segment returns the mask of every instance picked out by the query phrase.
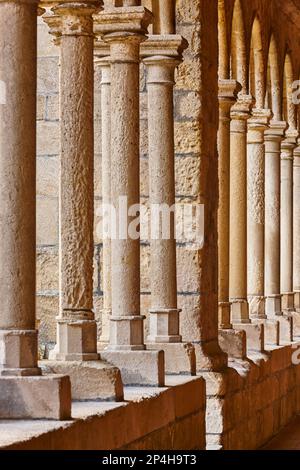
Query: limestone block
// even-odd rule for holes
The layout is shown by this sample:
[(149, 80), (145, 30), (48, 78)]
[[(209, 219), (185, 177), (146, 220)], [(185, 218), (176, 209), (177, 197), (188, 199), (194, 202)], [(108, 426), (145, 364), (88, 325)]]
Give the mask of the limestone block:
[(54, 57), (59, 55), (59, 47), (55, 46), (49, 33), (49, 29), (47, 25), (42, 19), (43, 18), (38, 18), (38, 57)]
[(190, 343), (146, 343), (147, 350), (163, 350), (165, 354), (165, 374), (187, 374), (196, 375), (196, 358), (194, 346)]
[(37, 157), (37, 195), (47, 197), (58, 197), (59, 168), (59, 163), (58, 158), (54, 157)]
[(58, 93), (56, 94), (48, 95), (46, 99), (46, 120), (49, 121), (57, 121), (59, 118), (59, 95)]
[(42, 296), (38, 295), (36, 301), (36, 316), (39, 322), (39, 341), (44, 344), (56, 341), (56, 316), (58, 315), (59, 307), (59, 301), (58, 296), (50, 296), (44, 295)]
[(123, 401), (123, 386), (119, 369), (109, 365), (101, 361), (53, 361), (41, 361), (39, 364), (44, 374), (66, 374), (70, 377), (72, 397), (73, 400), (87, 400), (118, 401)]
[(176, 120), (192, 119), (194, 120), (198, 119), (200, 115), (201, 107), (199, 95), (196, 91), (188, 91), (182, 94), (175, 94), (175, 116)]
[(223, 351), (227, 353), (229, 357), (234, 357), (242, 359), (245, 359), (247, 354), (247, 340), (245, 331), (236, 331), (233, 329), (229, 329), (225, 330), (219, 330), (219, 340), (220, 346), (223, 350)]
[(59, 74), (58, 57), (38, 57), (38, 74), (37, 89), (39, 93), (50, 93), (57, 92), (59, 88)]
[(256, 351), (264, 351), (264, 325), (258, 324), (238, 324), (236, 323), (232, 326), (237, 330), (243, 330), (246, 332), (247, 338), (247, 350), (249, 351), (253, 350)]
[(161, 351), (114, 351), (106, 350), (101, 353), (101, 358), (110, 363), (116, 366), (120, 369), (123, 383), (125, 385), (141, 385), (164, 386), (164, 353)]
[(60, 132), (59, 123), (55, 121), (56, 122), (37, 121), (37, 155), (41, 156), (42, 155), (59, 155), (59, 146)]
[(0, 415), (1, 419), (45, 419), (66, 420), (70, 418), (71, 414), (71, 389), (69, 377), (58, 375), (46, 375), (48, 376), (14, 377), (0, 377)]
[(58, 242), (58, 202), (57, 198), (42, 198), (38, 197), (37, 200), (37, 245), (56, 245)]
[(174, 137), (175, 139), (175, 152), (179, 154), (196, 153), (200, 151), (201, 137), (199, 126), (197, 122), (177, 122), (174, 127), (175, 133)]
[(46, 97), (42, 95), (38, 95), (37, 98), (37, 121), (43, 120), (45, 118), (46, 110)]
[(293, 317), (291, 316), (279, 316), (278, 319), (280, 323), (280, 343), (289, 342), (293, 341)]
[[(196, 197), (199, 193), (199, 177), (200, 161), (199, 156), (195, 155), (196, 156), (177, 156), (175, 159), (175, 184), (176, 194), (180, 196), (189, 197)], [(182, 135), (182, 139), (184, 138)]]

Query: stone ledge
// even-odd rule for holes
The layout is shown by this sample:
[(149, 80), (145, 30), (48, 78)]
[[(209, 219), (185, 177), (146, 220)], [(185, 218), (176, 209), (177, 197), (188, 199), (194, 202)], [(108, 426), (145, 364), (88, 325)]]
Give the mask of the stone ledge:
[[(174, 376), (168, 376), (166, 380), (167, 386), (162, 388), (154, 387), (124, 387), (125, 402), (114, 403), (110, 402), (72, 402), (72, 413), (73, 421), (51, 421), (43, 420), (39, 421), (27, 420), (14, 421), (0, 420), (0, 449), (29, 450), (108, 450), (125, 448), (154, 449), (177, 449), (179, 445), (174, 435), (185, 435), (185, 445), (189, 445), (191, 449), (203, 449), (205, 444), (205, 383), (203, 379)], [(182, 398), (188, 396), (188, 401)]]

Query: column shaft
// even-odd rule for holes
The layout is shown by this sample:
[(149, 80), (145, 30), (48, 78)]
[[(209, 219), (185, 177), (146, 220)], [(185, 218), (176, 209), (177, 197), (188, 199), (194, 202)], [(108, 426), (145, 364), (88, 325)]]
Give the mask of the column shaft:
[(230, 243), (229, 254), (230, 258), (229, 267), (229, 296), (231, 304), (232, 323), (249, 323), (249, 316), (247, 298), (247, 182), (247, 120), (250, 116), (249, 112), (252, 104), (252, 98), (247, 95), (240, 95), (238, 100), (231, 110), (230, 143)]
[(293, 136), (293, 131), (287, 131), (286, 138), (282, 143), (281, 148), (281, 283), (282, 305), (283, 311), (292, 311), (294, 307), (293, 282), (293, 153), (296, 143), (296, 131)]
[(265, 311), (264, 286), (264, 237), (265, 233), (264, 229), (265, 217), (265, 159), (264, 132), (268, 125), (268, 122), (271, 115), (270, 111), (261, 109), (253, 109), (252, 116), (248, 121), (247, 148), (247, 293), (249, 305), (249, 313), (251, 318), (266, 318)]
[(300, 313), (300, 147), (298, 146), (294, 152), (293, 180), (293, 290), (295, 295), (294, 299), (295, 303), (295, 310)]
[(271, 121), (270, 125), (270, 129), (265, 132), (265, 294), (266, 300), (265, 311), (268, 318), (281, 314), (280, 279), (280, 173), (280, 163), (281, 143), (286, 125), (286, 122), (275, 121)]
[(235, 101), (237, 92), (240, 87), (236, 81), (226, 80), (219, 80), (219, 117), (218, 146), (219, 164), (218, 168), (219, 178), (219, 196), (218, 219), (218, 285), (219, 315), (219, 328), (223, 329), (227, 329), (232, 327), (230, 320), (229, 285), (229, 215), (230, 185), (230, 110)]
[(36, 222), (36, 87), (37, 21), (37, 1), (23, 3), (0, 1), (0, 77), (4, 91), (3, 102), (0, 106), (0, 229), (1, 236), (0, 251), (1, 266), (0, 273), (0, 291), (2, 306), (0, 324), (0, 373), (27, 375), (37, 374), (37, 333), (35, 329), (35, 281), (36, 267), (35, 262)]
[(96, 324), (93, 311), (93, 255), (94, 251), (93, 234), (94, 208), (94, 168), (93, 91), (93, 77), (94, 73), (93, 58), (93, 24), (92, 15), (96, 10), (95, 5), (85, 2), (60, 5), (53, 8), (54, 18), (50, 16), (47, 21), (59, 37), (60, 51), (60, 114), (61, 136), (59, 214), (59, 256), (60, 278), (60, 311), (58, 319), (57, 346), (51, 358), (59, 360), (92, 360), (97, 358)]

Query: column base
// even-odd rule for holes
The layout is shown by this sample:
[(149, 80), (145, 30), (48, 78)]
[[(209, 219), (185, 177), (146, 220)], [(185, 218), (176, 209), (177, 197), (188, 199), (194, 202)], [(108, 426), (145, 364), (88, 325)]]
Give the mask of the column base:
[(273, 318), (275, 319), (271, 319), (265, 320), (259, 319), (253, 320), (253, 323), (262, 324), (264, 325), (264, 341), (266, 345), (274, 345), (278, 346), (280, 343), (280, 323), (277, 319)]
[(126, 385), (157, 386), (164, 386), (165, 382), (164, 353), (162, 350), (158, 351), (121, 351), (106, 350), (101, 353), (101, 358), (111, 364), (119, 368), (121, 373), (123, 384)]
[(150, 343), (179, 343), (182, 341), (182, 337), (178, 334), (179, 326), (179, 317), (180, 309), (170, 308), (159, 308), (155, 309), (150, 309), (149, 312), (150, 315), (149, 320), (149, 329), (151, 333), (146, 340)]
[(241, 331), (237, 331), (233, 329), (229, 329), (225, 330), (219, 329), (219, 340), (220, 346), (223, 351), (227, 353), (229, 358), (245, 359), (247, 355), (247, 345), (246, 332), (242, 330)]
[(110, 319), (110, 342), (106, 350), (119, 352), (120, 351), (141, 351), (145, 350), (143, 328), (143, 323), (146, 316), (140, 315), (114, 316), (112, 315)]
[(247, 352), (249, 351), (264, 352), (264, 325), (259, 323), (246, 324), (242, 323), (234, 323), (232, 327), (238, 331), (243, 330), (246, 332), (247, 342)]
[(282, 295), (282, 311), (285, 312), (292, 312), (294, 309), (294, 293), (285, 293), (283, 294)]
[(76, 314), (76, 318), (71, 318), (57, 317), (57, 343), (54, 349), (50, 352), (49, 357), (51, 360), (58, 361), (94, 361), (99, 359), (99, 356), (97, 352), (97, 328), (96, 321), (92, 319), (77, 318), (80, 316)]
[(265, 297), (263, 296), (248, 296), (249, 314), (250, 318), (261, 319), (267, 319), (266, 311), (265, 310)]
[(249, 324), (251, 321), (249, 318), (249, 308), (247, 300), (243, 299), (231, 299), (231, 318), (232, 324), (237, 323)]
[(265, 306), (266, 314), (268, 318), (283, 314), (282, 313), (281, 306), (281, 295), (271, 295), (266, 297)]
[(0, 376), (37, 376), (41, 375), (41, 371), (37, 366), (38, 335), (37, 330), (0, 330)]
[(224, 329), (232, 329), (232, 325), (230, 321), (231, 309), (231, 303), (227, 302), (219, 302), (218, 307), (218, 309), (219, 329), (223, 330)]
[(188, 374), (191, 375), (196, 375), (196, 360), (195, 349), (192, 343), (182, 343), (179, 342), (175, 343), (165, 343), (161, 344), (153, 343), (146, 343), (146, 350), (156, 351), (163, 350), (165, 358), (165, 374), (180, 375)]
[(0, 377), (0, 419), (43, 419), (66, 420), (71, 419), (71, 386), (69, 377), (57, 375), (45, 375), (47, 376), (29, 377)]
[(72, 399), (77, 400), (119, 401), (123, 401), (123, 386), (120, 372), (118, 368), (110, 365), (101, 361), (85, 361), (81, 362), (77, 361), (41, 361), (39, 364), (45, 374), (64, 374), (70, 376), (71, 384)]

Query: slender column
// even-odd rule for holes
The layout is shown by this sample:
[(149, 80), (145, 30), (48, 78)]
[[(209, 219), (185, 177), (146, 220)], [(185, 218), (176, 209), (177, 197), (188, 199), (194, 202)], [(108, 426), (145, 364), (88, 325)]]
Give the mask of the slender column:
[(264, 132), (267, 128), (271, 113), (269, 110), (261, 109), (253, 109), (251, 118), (248, 121), (247, 148), (247, 292), (249, 307), (249, 314), (251, 318), (267, 318), (265, 312), (264, 281), (264, 238), (265, 232), (264, 228), (265, 218), (265, 159)]
[(276, 315), (281, 315), (280, 274), (280, 172), (280, 162), (281, 144), (286, 126), (286, 122), (272, 120), (269, 129), (265, 131), (265, 294), (266, 300), (265, 311), (268, 318), (272, 318)]
[(154, 18), (153, 25), (153, 33), (156, 35), (175, 34), (175, 0), (152, 0), (152, 9)]
[(232, 323), (250, 323), (249, 317), (247, 297), (247, 188), (246, 184), (247, 178), (247, 121), (250, 116), (250, 111), (253, 101), (251, 97), (247, 95), (239, 95), (238, 101), (231, 109), (230, 142), (230, 235), (229, 254), (230, 258), (229, 269), (229, 297), (231, 304)]
[(219, 80), (219, 119), (218, 142), (219, 165), (218, 169), (219, 175), (219, 197), (218, 220), (218, 273), (219, 327), (221, 329), (228, 329), (232, 328), (230, 320), (229, 283), (229, 223), (230, 161), (230, 111), (237, 98), (237, 93), (241, 87), (235, 80)]
[(1, 236), (0, 251), (1, 266), (0, 273), (0, 292), (2, 304), (0, 323), (0, 418), (68, 418), (70, 414), (70, 383), (68, 377), (42, 377), (37, 361), (37, 332), (35, 328), (36, 224), (36, 100), (37, 74), (36, 62), (37, 48), (37, 1), (30, 0), (26, 2), (12, 1), (0, 1), (0, 77), (4, 94), (0, 107), (0, 232)]
[(281, 283), (282, 305), (282, 310), (285, 312), (289, 312), (293, 311), (294, 307), (293, 278), (293, 152), (296, 145), (297, 131), (289, 130), (286, 133), (286, 137), (281, 146)]
[[(143, 330), (144, 317), (140, 313), (140, 239), (138, 233), (132, 234), (130, 229), (137, 224), (137, 214), (139, 202), (139, 77), (140, 43), (146, 39), (147, 27), (152, 18), (152, 14), (142, 7), (131, 6), (105, 10), (100, 14), (101, 18), (98, 25), (98, 32), (110, 47), (111, 77), (111, 165), (114, 170), (111, 175), (111, 198), (116, 216), (116, 232), (111, 239), (112, 261), (112, 313), (110, 321), (110, 340), (107, 350), (101, 355), (114, 364), (119, 365), (123, 372), (123, 380), (127, 383), (155, 380), (158, 384), (163, 384), (163, 353), (147, 351), (141, 355), (145, 348)], [(145, 357), (144, 370), (134, 371), (135, 359)], [(147, 372), (146, 358), (154, 358), (151, 368), (152, 380)]]
[(112, 311), (111, 300), (111, 256), (110, 221), (111, 187), (111, 118), (110, 114), (111, 106), (111, 95), (110, 84), (111, 84), (109, 55), (96, 60), (95, 65), (101, 69), (101, 143), (102, 191), (103, 220), (107, 226), (107, 234), (103, 233), (102, 246), (103, 254), (102, 275), (103, 297), (103, 306), (101, 318), (101, 335), (98, 345), (102, 350), (109, 342), (109, 324)]
[(58, 360), (98, 360), (96, 324), (93, 309), (93, 220), (94, 214), (93, 167), (94, 151), (93, 132), (93, 14), (96, 10), (96, 2), (85, 1), (59, 5), (53, 8), (54, 17), (45, 18), (55, 35), (59, 38), (60, 52), (60, 113), (61, 133), (59, 235), (60, 297), (60, 310), (57, 322), (57, 344), (51, 358)]
[(294, 307), (296, 311), (300, 313), (300, 145), (294, 150), (293, 183), (293, 280), (294, 302)]
[[(151, 227), (159, 228), (159, 220), (153, 220), (158, 214), (157, 209), (171, 208), (167, 213), (170, 230), (168, 234), (161, 233), (151, 234), (150, 246), (151, 270), (151, 290), (150, 331), (147, 340), (147, 349), (161, 347), (165, 350), (166, 366), (166, 372), (196, 372), (196, 362), (195, 353), (192, 366), (189, 359), (193, 348), (191, 344), (189, 348), (182, 344), (179, 329), (179, 315), (180, 311), (177, 307), (176, 252), (175, 223), (174, 217), (175, 197), (174, 140), (173, 99), (174, 73), (181, 60), (182, 51), (187, 45), (186, 41), (179, 35), (167, 34), (163, 36), (157, 35), (149, 36), (148, 40), (143, 44), (141, 53), (144, 58), (147, 73), (148, 111), (149, 172), (150, 176), (149, 183), (150, 191)], [(182, 355), (181, 363), (176, 370), (176, 355), (178, 363)]]

